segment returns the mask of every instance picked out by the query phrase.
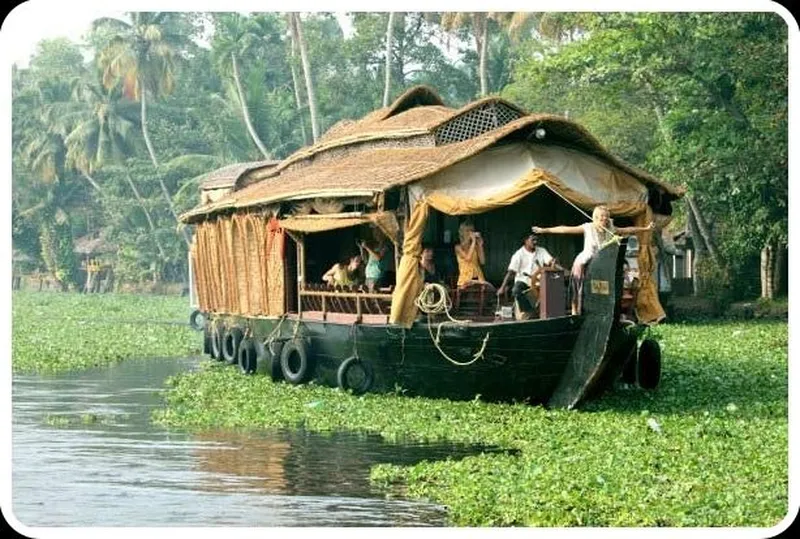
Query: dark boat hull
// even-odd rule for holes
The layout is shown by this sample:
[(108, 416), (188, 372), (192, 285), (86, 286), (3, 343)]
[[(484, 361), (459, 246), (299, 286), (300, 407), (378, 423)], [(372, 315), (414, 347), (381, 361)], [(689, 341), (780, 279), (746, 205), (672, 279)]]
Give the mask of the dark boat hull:
[(600, 393), (622, 368), (622, 360), (617, 352), (629, 338), (618, 323), (618, 309), (621, 286), (617, 277), (621, 254), (617, 245), (602, 250), (587, 270), (583, 314), (540, 320), (458, 324), (449, 321), (444, 324), (421, 318), (408, 329), (392, 325), (350, 324), (293, 318), (277, 319), (257, 319), (233, 316), (220, 317), (226, 326), (248, 327), (255, 339), (302, 342), (309, 355), (313, 382), (330, 386), (337, 386), (337, 373), (344, 360), (354, 356), (369, 364), (373, 377), (369, 392), (401, 392), (405, 394), (456, 399), (482, 399), (500, 401), (523, 401), (561, 407), (573, 407), (586, 397)]

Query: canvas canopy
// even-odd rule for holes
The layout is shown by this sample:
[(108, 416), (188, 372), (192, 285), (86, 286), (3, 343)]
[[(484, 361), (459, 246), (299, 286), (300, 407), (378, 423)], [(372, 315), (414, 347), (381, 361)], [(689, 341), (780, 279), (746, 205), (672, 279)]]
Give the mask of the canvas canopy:
[(377, 212), (366, 214), (356, 213), (322, 214), (292, 216), (279, 220), (280, 227), (295, 232), (312, 233), (351, 227), (367, 224), (373, 224), (381, 229), (393, 243), (399, 243), (399, 227), (395, 215), (391, 212)]
[[(653, 217), (647, 202), (647, 190), (643, 184), (625, 172), (610, 166), (594, 157), (563, 147), (516, 143), (493, 148), (409, 186), (412, 209), (404, 237), (403, 254), (397, 273), (397, 284), (393, 297), (390, 321), (409, 328), (416, 316), (415, 300), (424, 285), (418, 269), (422, 237), (430, 207), (449, 215), (460, 215), (481, 213), (514, 204), (540, 187), (549, 188), (567, 201), (587, 211), (600, 204), (607, 204), (612, 215), (632, 217), (636, 226), (645, 226)], [(655, 322), (665, 317), (650, 275), (655, 263), (650, 241), (651, 232), (639, 233), (640, 244), (647, 247), (639, 250), (640, 288), (637, 304), (637, 315), (643, 323)]]

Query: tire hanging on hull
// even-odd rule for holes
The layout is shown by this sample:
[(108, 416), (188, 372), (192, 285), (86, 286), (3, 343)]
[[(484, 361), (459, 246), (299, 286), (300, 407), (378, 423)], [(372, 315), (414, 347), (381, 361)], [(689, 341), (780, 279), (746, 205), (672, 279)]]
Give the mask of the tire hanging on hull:
[(239, 347), (243, 337), (243, 331), (237, 327), (233, 327), (226, 330), (223, 336), (222, 343), (222, 358), (229, 364), (237, 364)]
[(280, 356), (280, 364), (283, 377), (287, 382), (297, 385), (305, 382), (310, 378), (313, 367), (312, 363), (312, 359), (308, 352), (306, 345), (302, 340), (287, 341), (283, 346)]
[[(344, 391), (349, 391), (356, 395), (360, 395), (370, 390), (374, 380), (374, 374), (370, 363), (362, 360), (354, 355), (344, 360), (340, 365), (337, 371), (337, 382), (339, 387)], [(352, 375), (360, 372), (360, 376), (357, 375), (356, 382), (352, 383)]]

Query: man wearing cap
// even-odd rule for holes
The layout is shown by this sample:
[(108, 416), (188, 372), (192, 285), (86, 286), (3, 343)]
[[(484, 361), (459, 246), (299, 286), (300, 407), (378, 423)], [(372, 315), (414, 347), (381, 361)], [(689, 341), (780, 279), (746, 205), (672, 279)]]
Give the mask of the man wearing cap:
[(501, 286), (497, 291), (497, 296), (505, 295), (509, 279), (513, 277), (514, 281), (511, 291), (512, 296), (516, 301), (520, 311), (526, 314), (525, 318), (529, 318), (534, 311), (534, 306), (527, 295), (531, 285), (531, 278), (539, 268), (548, 266), (553, 267), (558, 267), (555, 259), (545, 248), (538, 246), (538, 234), (527, 231), (523, 238), (523, 246), (512, 255), (507, 272)]

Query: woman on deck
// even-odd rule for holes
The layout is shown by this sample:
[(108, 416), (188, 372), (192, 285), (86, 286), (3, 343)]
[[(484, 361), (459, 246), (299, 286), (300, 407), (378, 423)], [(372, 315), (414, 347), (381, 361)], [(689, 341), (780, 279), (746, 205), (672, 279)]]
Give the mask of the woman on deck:
[(353, 255), (347, 260), (334, 264), (322, 277), (323, 281), (332, 286), (350, 286), (359, 284), (358, 275), (362, 260), (359, 255)]
[(600, 249), (604, 245), (616, 235), (621, 236), (629, 236), (641, 232), (649, 231), (655, 227), (653, 221), (644, 227), (625, 227), (615, 228), (610, 218), (609, 209), (605, 206), (601, 205), (594, 208), (592, 215), (592, 222), (574, 226), (564, 225), (549, 227), (532, 226), (532, 231), (536, 233), (571, 234), (584, 234), (584, 248), (576, 257), (572, 267), (571, 291), (572, 295), (572, 315), (580, 314), (582, 308), (582, 290), (585, 268)]
[(484, 242), (480, 232), (476, 231), (471, 223), (463, 222), (459, 228), (459, 243), (454, 247), (458, 265), (458, 275), (457, 286), (463, 286), (473, 281), (481, 282), (485, 282), (485, 278), (481, 267), (485, 262)]
[(365, 282), (369, 292), (374, 292), (377, 287), (382, 283), (385, 275), (385, 258), (387, 253), (387, 249), (384, 242), (377, 240), (371, 241), (362, 241), (358, 244), (362, 254), (362, 259), (366, 259), (367, 263), (365, 269)]

